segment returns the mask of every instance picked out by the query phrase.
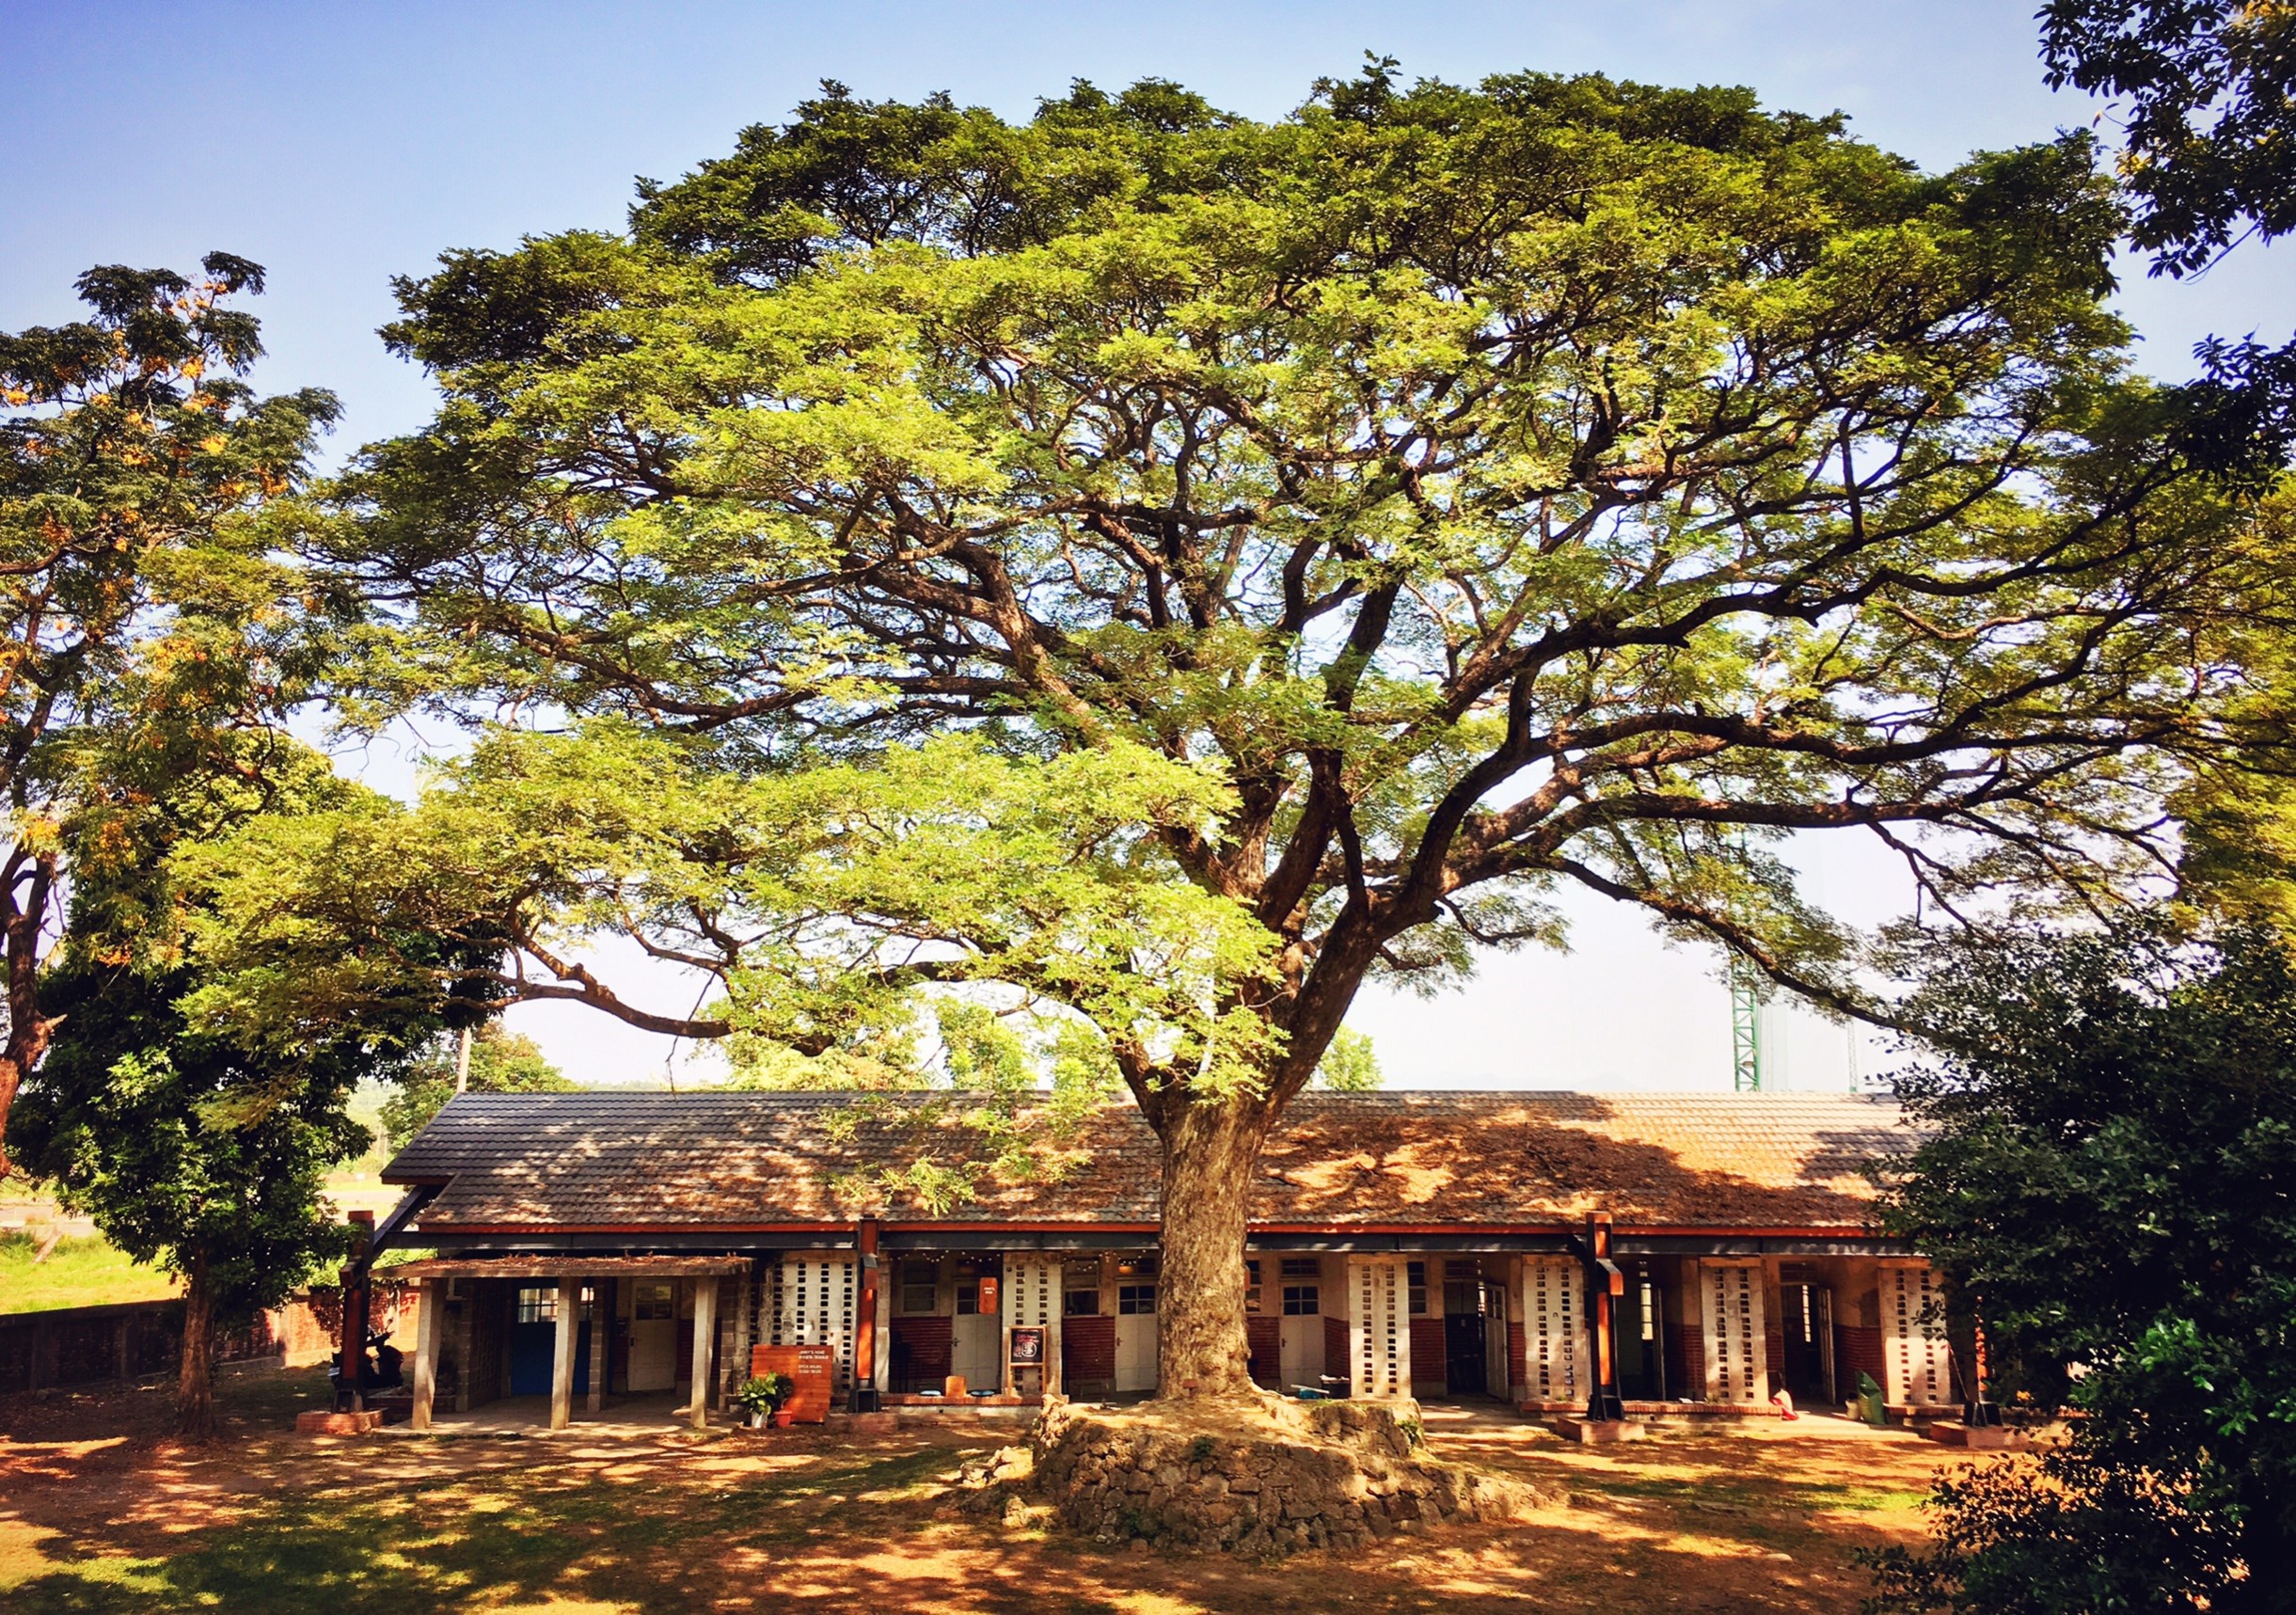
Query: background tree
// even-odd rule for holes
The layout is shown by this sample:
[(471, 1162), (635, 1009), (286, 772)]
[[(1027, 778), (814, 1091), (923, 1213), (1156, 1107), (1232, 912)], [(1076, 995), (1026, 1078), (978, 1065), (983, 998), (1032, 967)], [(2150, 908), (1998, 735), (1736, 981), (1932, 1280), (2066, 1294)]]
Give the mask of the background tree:
[[(568, 1092), (578, 1086), (549, 1062), (534, 1040), (489, 1022), (473, 1032), (467, 1077), (468, 1091), (485, 1093)], [(381, 1105), (380, 1116), (388, 1148), (396, 1152), (423, 1129), (456, 1091), (458, 1034), (448, 1032), (398, 1077), (395, 1088)]]
[(42, 990), (63, 1021), (42, 1065), (23, 1088), (15, 1144), (24, 1167), (55, 1182), (68, 1207), (91, 1214), (103, 1236), (136, 1261), (155, 1264), (182, 1279), (185, 1314), (178, 1387), (178, 1430), (199, 1440), (214, 1433), (213, 1377), (217, 1331), (245, 1323), (349, 1253), (348, 1231), (320, 1199), (326, 1171), (370, 1148), (371, 1134), (347, 1108), (353, 1086), (376, 1066), (369, 1051), (347, 1038), (318, 1056), (288, 1060), (250, 1053), (234, 1039), (194, 1033), (173, 1005), (191, 977), (80, 959), (53, 970)]
[[(2180, 400), (2130, 378), (2106, 294), (2121, 215), (2080, 137), (1924, 175), (1820, 119), (1759, 112), (1750, 94), (1523, 75), (1406, 87), (1378, 62), (1273, 125), (1226, 116), (1171, 84), (1073, 91), (1018, 126), (981, 111), (823, 97), (676, 184), (644, 186), (627, 236), (557, 235), (404, 282), (391, 342), (435, 372), (446, 399), (428, 431), (370, 450), (308, 542), (393, 620), (365, 673), (376, 714), (417, 704), (505, 719), (421, 803), (270, 825), (209, 861), (221, 977), (199, 1012), (254, 1026), (450, 978), (391, 938), (502, 939), (496, 1000), (577, 999), (649, 1028), (825, 1060), (880, 1046), (926, 990), (1006, 990), (1090, 1045), (1072, 1069), (1120, 1078), (1163, 1144), (1167, 1394), (1246, 1394), (1242, 1249), (1247, 1185), (1268, 1131), (1319, 1068), (1365, 979), (1452, 980), (1481, 947), (1560, 939), (1550, 895), (1568, 884), (1641, 906), (1671, 933), (1720, 941), (1823, 1005), (1861, 1007), (1853, 940), (1800, 900), (1776, 838), (1832, 827), (1878, 835), (1945, 909), (2025, 892), (2105, 910), (2171, 866), (2161, 793), (2236, 743), (2237, 648), (2288, 572), (2177, 450)], [(634, 1005), (581, 958), (609, 934), (713, 978), (717, 1001), (686, 1015)]]
[(261, 512), (302, 479), (315, 434), (337, 415), (332, 395), (312, 389), (260, 401), (239, 377), (261, 353), (256, 320), (223, 304), (235, 293), (261, 291), (261, 266), (217, 252), (198, 280), (163, 270), (91, 269), (76, 284), (93, 317), (82, 323), (0, 335), (0, 800), (8, 815), (0, 863), (0, 971), (5, 973), (6, 1043), (0, 1047), (0, 1172), (12, 1098), (44, 1053), (56, 1022), (40, 997), (40, 965), (58, 931), (67, 847), (84, 813), (115, 798), (98, 765), (126, 759), (138, 778), (217, 769), (260, 774), (263, 759), (238, 741), (280, 720), (315, 671), (302, 611), (317, 604), (300, 575), (270, 559)]
[(325, 755), (261, 727), (222, 736), (212, 758), (233, 766), (170, 773), (166, 749), (147, 746), (145, 726), (89, 742), (80, 766), (106, 793), (84, 795), (63, 844), (71, 878), (71, 924), (40, 980), (43, 1005), (56, 1023), (43, 1061), (21, 1087), (13, 1141), (22, 1167), (52, 1182), (68, 1205), (91, 1214), (103, 1234), (135, 1259), (175, 1273), (183, 1282), (185, 1318), (179, 1382), (179, 1431), (197, 1439), (214, 1432), (213, 1365), (216, 1334), (279, 1302), (346, 1248), (346, 1230), (320, 1197), (325, 1172), (371, 1148), (372, 1132), (348, 1111), (359, 1081), (396, 1076), (406, 1051), (435, 1032), (436, 1019), (373, 1007), (356, 1023), (303, 1024), (290, 1036), (256, 1040), (193, 1027), (181, 1005), (207, 973), (187, 918), (191, 895), (171, 877), (170, 851), (261, 819), (265, 810), (309, 815), (363, 800), (364, 791), (337, 778)]
[(1937, 1490), (1938, 1543), (1925, 1554), (1882, 1554), (1879, 1608), (2019, 1612), (2144, 1609), (2286, 1610), (2296, 1575), (2296, 964), (2272, 932), (2237, 932), (2201, 948), (2140, 929), (2123, 936), (1940, 947), (1909, 1008), (1938, 1057), (1899, 1082), (1899, 1093), (1933, 1135), (1900, 1163), (1884, 1224), (1930, 1256), (1964, 1310), (1975, 1308), (1997, 1353), (2016, 1364), (2046, 1407), (2066, 1392), (2084, 1414), (2066, 1448), (1948, 1480)]

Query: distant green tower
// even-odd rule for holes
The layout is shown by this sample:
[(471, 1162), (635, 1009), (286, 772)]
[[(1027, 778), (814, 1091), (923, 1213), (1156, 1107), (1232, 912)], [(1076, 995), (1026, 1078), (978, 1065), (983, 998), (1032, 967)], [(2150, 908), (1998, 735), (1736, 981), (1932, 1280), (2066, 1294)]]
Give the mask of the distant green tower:
[(1740, 1092), (1761, 1091), (1764, 1085), (1761, 1032), (1761, 1013), (1767, 989), (1755, 966), (1734, 953), (1729, 964), (1734, 1054), (1734, 1087)]

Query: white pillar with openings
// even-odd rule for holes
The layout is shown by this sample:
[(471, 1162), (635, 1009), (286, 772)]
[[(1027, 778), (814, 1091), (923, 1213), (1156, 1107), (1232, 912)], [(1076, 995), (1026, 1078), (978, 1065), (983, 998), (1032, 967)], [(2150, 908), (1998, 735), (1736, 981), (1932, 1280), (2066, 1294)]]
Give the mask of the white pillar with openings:
[(1926, 1263), (1884, 1264), (1879, 1274), (1886, 1401), (1894, 1406), (1946, 1406), (1953, 1401), (1953, 1382), (1941, 1290)]
[(1003, 1389), (1008, 1394), (1022, 1390), (1012, 1353), (1013, 1331), (1019, 1327), (1042, 1330), (1042, 1360), (1037, 1365), (1037, 1395), (1055, 1391), (1060, 1350), (1063, 1261), (1059, 1257), (1036, 1254), (1016, 1254), (1005, 1257), (1001, 1305), (1004, 1351)]
[(1748, 1404), (1765, 1402), (1769, 1395), (1763, 1275), (1759, 1262), (1707, 1262), (1701, 1265), (1702, 1328), (1707, 1401)]
[(1524, 1258), (1521, 1274), (1521, 1306), (1525, 1334), (1525, 1369), (1528, 1399), (1535, 1402), (1582, 1402), (1590, 1393), (1590, 1354), (1586, 1340), (1584, 1281), (1580, 1263), (1575, 1258)]
[(1347, 1259), (1348, 1326), (1350, 1395), (1357, 1399), (1391, 1399), (1411, 1395), (1410, 1342), (1407, 1264), (1401, 1257), (1353, 1256)]
[(829, 1345), (833, 1349), (835, 1367), (834, 1391), (841, 1396), (851, 1386), (860, 1282), (857, 1262), (850, 1253), (824, 1253), (786, 1257), (775, 1270), (770, 1345)]

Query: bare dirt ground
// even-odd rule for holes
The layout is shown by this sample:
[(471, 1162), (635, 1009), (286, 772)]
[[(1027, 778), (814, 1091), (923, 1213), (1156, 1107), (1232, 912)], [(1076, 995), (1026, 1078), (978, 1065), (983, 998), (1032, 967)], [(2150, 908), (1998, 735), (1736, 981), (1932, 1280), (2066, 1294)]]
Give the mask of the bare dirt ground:
[(576, 1613), (733, 1610), (1127, 1612), (1550, 1610), (1854, 1610), (1868, 1585), (1852, 1550), (1920, 1534), (1919, 1502), (1944, 1451), (1912, 1437), (1824, 1418), (1662, 1431), (1631, 1446), (1577, 1449), (1509, 1414), (1430, 1406), (1427, 1429), (1439, 1454), (1569, 1488), (1572, 1504), (1527, 1523), (1454, 1528), (1354, 1552), (1309, 1553), (1273, 1562), (1124, 1551), (956, 1513), (946, 1483), (962, 1456), (1010, 1437), (958, 1428), (675, 1434), (608, 1441), (580, 1433), (505, 1439), (311, 1438), (292, 1433), (292, 1413), (324, 1397), (318, 1370), (250, 1370), (228, 1382), (222, 1439), (197, 1449), (166, 1440), (166, 1392), (131, 1391), (48, 1402), (0, 1401), (0, 1604), (10, 1611), (324, 1610), (332, 1615), (436, 1609)]

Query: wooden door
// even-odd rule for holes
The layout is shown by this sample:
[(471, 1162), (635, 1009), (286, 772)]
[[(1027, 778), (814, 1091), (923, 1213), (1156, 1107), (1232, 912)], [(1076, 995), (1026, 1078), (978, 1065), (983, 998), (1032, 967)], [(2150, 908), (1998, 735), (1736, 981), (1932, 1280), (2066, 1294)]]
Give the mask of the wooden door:
[(1317, 1386), (1326, 1371), (1320, 1259), (1292, 1258), (1280, 1261), (1280, 1301), (1279, 1366), (1283, 1386)]
[(1509, 1352), (1506, 1286), (1487, 1281), (1483, 1286), (1485, 1336), (1484, 1354), (1485, 1375), (1483, 1388), (1486, 1394), (1502, 1401), (1508, 1398)]
[(677, 1378), (677, 1306), (674, 1282), (670, 1280), (637, 1280), (633, 1285), (627, 1385), (632, 1394), (673, 1390)]
[(1118, 1284), (1115, 1359), (1116, 1391), (1154, 1391), (1157, 1385), (1157, 1283), (1152, 1279), (1141, 1277)]

